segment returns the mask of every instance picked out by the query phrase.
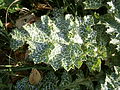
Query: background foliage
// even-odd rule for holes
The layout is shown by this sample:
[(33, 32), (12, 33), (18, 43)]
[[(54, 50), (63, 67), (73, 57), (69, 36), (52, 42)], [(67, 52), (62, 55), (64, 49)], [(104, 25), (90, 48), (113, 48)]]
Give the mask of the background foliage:
[[(42, 0), (28, 0), (28, 2), (21, 0), (15, 3), (8, 9), (9, 5), (15, 0), (0, 0), (0, 12), (3, 12), (0, 15), (0, 60), (1, 58), (0, 67), (0, 85), (1, 89), (24, 90), (118, 90), (120, 87), (120, 60), (119, 62), (120, 54), (120, 0), (46, 0), (48, 1)], [(34, 13), (36, 17), (39, 17), (40, 19), (31, 24), (24, 19), (25, 24), (21, 27), (17, 27), (16, 22), (26, 14), (21, 15), (20, 10), (24, 7), (28, 9), (27, 13)], [(43, 75), (43, 80), (36, 85), (31, 85), (29, 82), (29, 75), (32, 68), (37, 68)], [(8, 10), (8, 22), (12, 22), (12, 26), (6, 28), (5, 17), (6, 19), (6, 10)], [(41, 4), (45, 4), (49, 8), (44, 7), (40, 7)], [(50, 5), (52, 8), (51, 10)]]

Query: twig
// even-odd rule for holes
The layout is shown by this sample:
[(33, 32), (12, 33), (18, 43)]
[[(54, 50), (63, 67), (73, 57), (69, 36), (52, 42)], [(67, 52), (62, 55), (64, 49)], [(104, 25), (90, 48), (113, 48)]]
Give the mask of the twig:
[[(8, 11), (11, 6), (15, 3), (21, 0), (16, 0), (12, 2), (8, 7), (6, 11), (5, 23), (6, 25), (7, 23)], [(7, 28), (7, 27), (6, 26), (6, 28)]]

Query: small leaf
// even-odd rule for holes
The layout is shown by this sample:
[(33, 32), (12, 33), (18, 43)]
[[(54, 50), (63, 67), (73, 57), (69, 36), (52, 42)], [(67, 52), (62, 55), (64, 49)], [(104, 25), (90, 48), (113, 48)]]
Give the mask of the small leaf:
[(29, 22), (34, 18), (35, 18), (35, 16), (32, 12), (32, 14), (28, 14), (27, 12), (27, 14), (20, 16), (16, 21), (16, 25), (15, 23), (16, 27), (20, 28), (24, 25)]
[(42, 77), (40, 73), (37, 69), (33, 68), (29, 77), (29, 80), (30, 84), (36, 85), (37, 84), (42, 80)]
[(0, 27), (3, 27), (3, 24), (1, 20), (0, 21)]
[(85, 6), (85, 9), (97, 9), (102, 6), (102, 0), (86, 0), (83, 2)]
[(5, 27), (8, 28), (12, 28), (14, 26), (12, 22), (7, 22), (9, 23), (5, 23)]

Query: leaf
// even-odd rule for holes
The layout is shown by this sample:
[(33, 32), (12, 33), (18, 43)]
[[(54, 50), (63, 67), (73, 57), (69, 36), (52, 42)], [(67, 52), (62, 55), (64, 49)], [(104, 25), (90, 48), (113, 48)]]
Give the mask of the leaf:
[(17, 19), (15, 24), (17, 28), (21, 28), (21, 27), (29, 22), (31, 21), (29, 20), (31, 20), (36, 17), (35, 16), (32, 12), (32, 14), (26, 13), (26, 14), (21, 16)]
[(30, 85), (27, 83), (29, 82), (27, 77), (24, 77), (24, 78), (18, 81), (17, 82), (15, 86), (15, 90), (22, 90), (20, 89), (24, 90), (28, 88), (29, 87), (30, 89)]
[(3, 24), (1, 20), (0, 21), (0, 27), (3, 27)]
[(0, 9), (4, 7), (5, 3), (4, 4), (4, 0), (0, 0)]
[[(98, 45), (96, 40), (97, 35), (98, 32), (93, 30), (92, 26), (94, 25), (94, 18), (91, 16), (86, 16), (83, 18), (79, 17), (75, 17), (75, 18), (70, 14), (64, 15), (60, 13), (61, 14), (57, 16), (59, 17), (54, 16), (56, 17), (51, 18), (45, 15), (43, 16), (41, 16), (41, 21), (39, 21), (30, 25), (25, 25), (23, 28), (19, 29), (14, 29), (12, 33), (11, 34), (12, 37), (11, 42), (11, 47), (14, 51), (15, 50), (25, 43), (29, 44), (29, 50), (32, 52), (29, 54), (29, 58), (31, 58), (35, 64), (43, 62), (51, 65), (54, 69), (55, 70), (57, 70), (62, 67), (68, 71), (71, 69), (74, 69), (75, 67), (80, 68), (83, 62), (84, 61), (91, 60), (89, 58), (93, 57), (93, 59), (96, 58), (100, 59), (98, 58), (106, 58), (105, 52), (104, 54), (105, 49), (101, 49), (102, 45)], [(91, 68), (95, 64), (96, 68), (99, 67), (100, 69), (100, 65), (97, 64), (97, 66), (96, 65), (96, 59), (95, 59), (95, 63), (94, 63), (90, 64), (92, 65)], [(87, 59), (87, 56), (90, 56), (88, 57)], [(102, 42), (104, 41), (99, 41)]]
[(107, 27), (106, 29), (105, 25), (101, 24), (97, 24), (93, 26), (93, 28), (96, 32), (97, 30), (97, 35), (96, 40), (98, 44), (102, 46), (105, 46), (110, 42), (111, 38), (110, 40), (110, 35), (105, 31), (107, 31)]
[(102, 2), (102, 0), (86, 0), (83, 2), (85, 6), (85, 9), (97, 9), (103, 5)]
[[(29, 38), (29, 33), (27, 31), (23, 30), (19, 30), (16, 28), (14, 32), (12, 34), (12, 38), (10, 42), (11, 44), (10, 45), (12, 46), (10, 46), (14, 51), (18, 49), (20, 47), (24, 45), (25, 41), (25, 38), (26, 40), (28, 36)], [(17, 42), (17, 43), (16, 44), (16, 42)]]
[(65, 71), (65, 73), (64, 71), (61, 77), (61, 81), (59, 86), (62, 87), (63, 87), (71, 83), (72, 82), (72, 78), (70, 74)]
[(112, 66), (116, 65), (119, 66), (118, 62), (119, 64), (119, 59), (118, 59), (120, 55), (119, 51), (120, 53), (120, 12), (119, 5), (120, 1), (118, 0), (116, 1), (114, 1), (108, 2), (109, 6), (111, 6), (111, 9), (110, 9), (108, 14), (101, 16), (100, 19), (101, 23), (102, 23), (106, 24), (107, 30), (106, 32), (108, 33), (110, 38), (111, 38), (111, 42), (110, 40), (109, 45), (107, 48), (109, 58), (111, 58), (109, 65), (107, 62), (107, 65)]
[(86, 87), (91, 90), (93, 90), (93, 84), (89, 77), (85, 78), (83, 73), (82, 70), (79, 70), (77, 73), (75, 78), (77, 79), (73, 79), (71, 75), (72, 74), (70, 74), (67, 72), (66, 71), (64, 72), (63, 73), (61, 77), (61, 79), (62, 79), (58, 88), (60, 90), (68, 89), (75, 90), (82, 90), (82, 88), (86, 89)]
[[(80, 45), (76, 44), (72, 44), (68, 45), (62, 45), (62, 49), (61, 53), (56, 55), (52, 58), (50, 63), (53, 67), (55, 70), (59, 68), (55, 68), (60, 65), (62, 66), (68, 71), (72, 68), (74, 68), (74, 64), (76, 64), (76, 66), (81, 67), (82, 63), (81, 59), (80, 58), (81, 53), (82, 55), (82, 50), (80, 49)], [(60, 62), (57, 64), (56, 61)]]
[(39, 90), (41, 89), (42, 90), (57, 90), (57, 85), (58, 81), (59, 81), (57, 77), (54, 73), (55, 72), (48, 72), (43, 79), (43, 81), (42, 85)]
[(117, 45), (117, 48), (116, 48), (119, 52), (120, 50), (120, 42), (119, 44), (120, 40), (120, 21), (119, 23), (120, 17), (120, 12), (119, 5), (120, 1), (119, 0), (117, 1), (112, 1), (108, 3), (111, 7), (111, 10), (110, 8), (109, 13), (101, 17), (100, 16), (100, 21), (101, 19), (102, 23), (106, 23), (106, 27), (109, 27), (107, 29), (107, 33), (111, 35), (111, 38), (110, 36), (111, 40), (110, 43), (115, 44), (113, 45)]
[(91, 60), (90, 57), (86, 63), (90, 71), (96, 71), (100, 72), (101, 70), (101, 61), (102, 60), (98, 59), (91, 57)]
[(37, 84), (42, 80), (42, 77), (40, 73), (37, 69), (33, 68), (29, 77), (29, 80), (30, 84), (36, 85)]
[[(100, 88), (104, 90), (113, 90), (111, 89), (119, 90), (120, 86), (120, 67), (114, 66), (115, 72), (113, 72), (110, 74), (106, 74), (105, 80), (104, 81), (102, 80), (99, 81), (100, 84), (99, 85)], [(97, 88), (98, 88), (98, 87), (97, 86)]]
[[(8, 0), (10, 1), (6, 0), (0, 0), (0, 9), (6, 9), (10, 6), (9, 5), (11, 6), (8, 10), (8, 11), (12, 13), (17, 11), (15, 10), (18, 9), (20, 8), (20, 4), (19, 6), (20, 2), (19, 1), (21, 0), (16, 1), (18, 0)], [(13, 3), (12, 6), (10, 4), (12, 3)]]
[(57, 88), (58, 79), (54, 73), (55, 72), (50, 72), (46, 73), (46, 74), (43, 78), (43, 80), (36, 85), (31, 85), (29, 82), (29, 78), (25, 77), (22, 79), (18, 81), (17, 82), (15, 86), (15, 90), (37, 90), (35, 89), (42, 90), (56, 90)]
[(117, 16), (120, 20), (120, 1), (118, 0), (116, 1), (112, 1), (116, 11), (116, 18)]
[(13, 28), (13, 26), (14, 26), (12, 22), (7, 22), (9, 23), (5, 23), (5, 27), (8, 28)]

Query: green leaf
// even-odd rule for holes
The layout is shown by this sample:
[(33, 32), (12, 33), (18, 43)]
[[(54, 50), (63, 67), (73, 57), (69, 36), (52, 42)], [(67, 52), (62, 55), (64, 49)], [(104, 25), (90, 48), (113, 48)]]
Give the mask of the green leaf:
[(24, 90), (28, 90), (35, 89), (35, 86), (34, 86), (30, 84), (29, 85), (29, 81), (27, 77), (24, 77), (24, 78), (18, 81), (17, 82), (15, 86), (15, 90), (22, 90), (20, 89)]
[(0, 0), (0, 9), (5, 5), (4, 0)]
[(104, 15), (104, 16), (100, 18), (103, 23), (106, 23), (106, 25), (108, 28), (107, 29), (107, 33), (111, 35), (112, 37), (110, 38), (114, 38), (119, 39), (119, 35), (120, 29), (119, 31), (120, 24), (118, 20), (117, 21), (116, 17), (111, 14), (108, 14)]
[[(13, 3), (15, 0), (0, 0), (0, 9), (7, 9), (10, 6), (10, 8), (8, 10), (10, 13), (16, 12), (16, 10), (20, 8), (20, 3), (21, 1), (20, 0), (14, 3)], [(13, 4), (12, 3), (13, 3)]]
[(76, 77), (74, 78), (77, 78), (72, 80), (74, 81), (71, 80), (71, 76), (68, 72), (64, 72), (62, 76), (61, 75), (61, 79), (62, 79), (60, 84), (58, 88), (60, 89), (58, 90), (63, 90), (67, 89), (74, 90), (82, 90), (83, 88), (86, 89), (86, 87), (91, 90), (93, 90), (93, 84), (89, 77), (87, 78), (85, 78), (83, 73), (82, 70), (80, 70), (76, 73)]
[[(83, 61), (92, 60), (91, 57), (95, 58), (106, 58), (105, 52), (104, 54), (105, 49), (101, 49), (102, 45), (97, 44), (96, 38), (98, 34), (97, 35), (98, 32), (93, 30), (92, 26), (94, 25), (94, 18), (91, 16), (85, 16), (84, 18), (78, 17), (74, 17), (70, 14), (64, 15), (60, 13), (57, 18), (56, 16), (52, 18), (51, 18), (45, 15), (43, 16), (41, 16), (41, 21), (39, 21), (33, 24), (23, 26), (23, 28), (19, 29), (14, 29), (12, 33), (11, 34), (12, 37), (11, 42), (11, 48), (14, 50), (18, 49), (21, 46), (25, 43), (29, 44), (29, 49), (31, 52), (29, 55), (29, 57), (33, 60), (34, 64), (43, 62), (51, 65), (54, 69), (55, 70), (57, 70), (62, 67), (68, 71), (71, 69), (74, 69), (75, 67), (80, 68), (83, 62)], [(100, 65), (94, 63), (93, 62), (91, 67), (94, 66), (97, 68), (97, 65), (100, 69)], [(104, 41), (100, 41), (101, 44)], [(94, 60), (96, 63), (96, 59)], [(89, 56), (88, 58), (86, 57)]]
[(111, 6), (111, 9), (110, 9), (108, 14), (105, 15), (100, 17), (101, 22), (106, 24), (107, 30), (106, 32), (111, 35), (110, 39), (111, 38), (110, 44), (111, 43), (117, 46), (116, 50), (117, 49), (119, 52), (120, 50), (120, 7), (119, 9), (120, 1), (118, 0), (116, 1), (114, 1), (108, 2), (109, 6)]
[(28, 77), (24, 77), (24, 78), (18, 81), (17, 82), (15, 88), (15, 90), (37, 90), (35, 89), (40, 90), (56, 90), (58, 81), (58, 79), (54, 73), (55, 72), (48, 72), (43, 78), (43, 80), (36, 85), (31, 85), (28, 80)]
[(20, 30), (19, 31), (16, 27), (16, 30), (15, 28), (12, 34), (12, 38), (10, 42), (11, 43), (10, 46), (13, 50), (16, 50), (25, 43), (26, 39), (28, 39), (29, 35), (30, 34), (26, 31), (22, 29)]
[[(54, 68), (55, 70), (56, 64), (58, 66), (56, 62), (53, 61), (59, 61), (60, 59), (61, 65), (62, 66), (68, 71), (72, 68), (74, 69), (74, 66), (75, 62), (77, 67), (78, 65), (78, 69), (82, 64), (82, 62), (80, 58), (80, 57), (82, 53), (82, 50), (80, 49), (80, 45), (76, 44), (72, 44), (68, 45), (62, 45), (62, 49), (61, 47), (62, 50), (60, 54), (56, 54), (58, 55), (53, 57), (55, 58), (53, 58), (51, 64)], [(58, 64), (60, 64), (59, 62)], [(57, 67), (56, 69), (58, 69)], [(59, 60), (56, 60), (57, 59)]]
[(97, 30), (97, 35), (96, 40), (98, 45), (99, 44), (101, 46), (108, 46), (106, 45), (110, 42), (111, 38), (110, 40), (110, 36), (107, 32), (106, 33), (107, 29), (104, 24), (97, 24), (93, 26), (93, 28), (96, 32)]
[[(119, 90), (120, 86), (120, 67), (114, 66), (115, 72), (113, 72), (110, 74), (106, 74), (105, 80), (104, 81), (102, 80), (99, 81), (100, 83), (99, 87), (104, 90), (110, 90), (114, 89), (115, 90)], [(98, 88), (98, 87), (97, 86), (97, 88)]]
[(1, 20), (0, 21), (0, 27), (3, 27), (3, 24)]
[(55, 72), (48, 72), (46, 76), (43, 78), (42, 85), (40, 89), (41, 90), (57, 90), (57, 84), (59, 80), (58, 79), (54, 73)]
[(62, 87), (63, 87), (71, 83), (72, 82), (72, 78), (70, 74), (69, 73), (65, 71), (65, 73), (64, 71), (61, 77), (61, 81), (59, 86)]
[(96, 71), (100, 72), (101, 70), (101, 61), (98, 57), (98, 59), (93, 57), (89, 57), (86, 63), (90, 71), (93, 72), (91, 71)]
[(83, 2), (85, 6), (85, 9), (97, 9), (103, 5), (102, 2), (104, 0), (86, 0)]
[(113, 1), (113, 4), (115, 8), (116, 14), (116, 18), (117, 16), (120, 20), (120, 1), (118, 0), (117, 1)]

